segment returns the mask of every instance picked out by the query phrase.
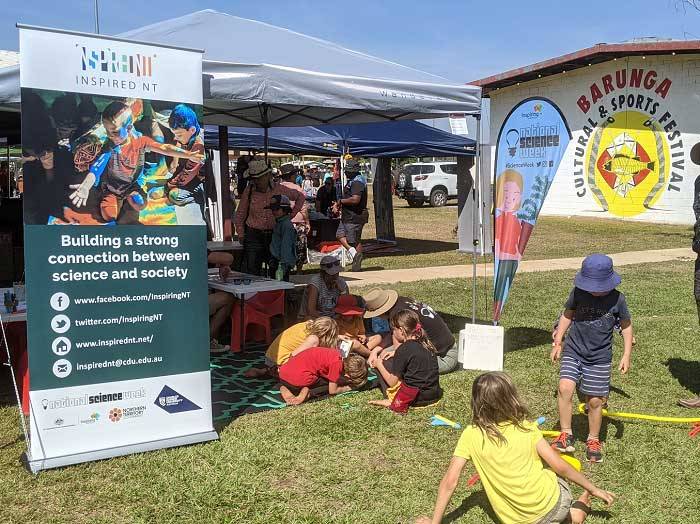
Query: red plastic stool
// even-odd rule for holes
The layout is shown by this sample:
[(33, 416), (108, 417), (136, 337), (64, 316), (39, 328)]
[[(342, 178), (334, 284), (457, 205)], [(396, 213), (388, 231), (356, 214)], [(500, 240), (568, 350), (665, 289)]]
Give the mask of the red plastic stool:
[(231, 335), (230, 346), (232, 352), (238, 352), (242, 351), (241, 344), (241, 329), (243, 329), (243, 340), (244, 342), (251, 338), (258, 342), (264, 342), (268, 344), (272, 343), (271, 326), (271, 316), (246, 303), (245, 304), (243, 319), (243, 326), (240, 325), (241, 313), (241, 303), (237, 302), (232, 308), (231, 319)]
[(283, 289), (278, 291), (270, 291), (260, 292), (250, 299), (246, 301), (246, 305), (250, 305), (271, 317), (278, 316), (284, 316), (285, 312), (285, 293)]

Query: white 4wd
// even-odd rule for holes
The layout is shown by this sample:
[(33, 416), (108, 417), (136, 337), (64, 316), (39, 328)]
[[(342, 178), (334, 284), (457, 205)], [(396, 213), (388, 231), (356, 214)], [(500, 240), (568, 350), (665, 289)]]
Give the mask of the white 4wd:
[(420, 207), (425, 202), (429, 202), (432, 207), (444, 206), (449, 199), (457, 198), (457, 162), (426, 162), (424, 163), (415, 163), (404, 165), (398, 176), (397, 185), (397, 193), (400, 198), (406, 199), (410, 207)]

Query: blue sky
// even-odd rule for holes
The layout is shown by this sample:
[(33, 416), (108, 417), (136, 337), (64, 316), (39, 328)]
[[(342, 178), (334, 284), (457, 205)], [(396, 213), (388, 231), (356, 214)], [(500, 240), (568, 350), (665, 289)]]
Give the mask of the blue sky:
[[(198, 10), (208, 8), (288, 28), (328, 40), (350, 48), (440, 75), (455, 81), (465, 82), (563, 54), (601, 42), (609, 43), (649, 36), (683, 39), (700, 39), (700, 12), (678, 10), (676, 0), (589, 0), (582, 2), (567, 0), (531, 2), (512, 0), (487, 2), (466, 0), (242, 0), (196, 2), (180, 0), (100, 0), (101, 33), (114, 34)], [(21, 2), (4, 2), (0, 24), (0, 49), (16, 50), (19, 46), (15, 22), (92, 32), (94, 28), (93, 0), (25, 0)], [(232, 37), (231, 45), (255, 45), (238, 43)]]

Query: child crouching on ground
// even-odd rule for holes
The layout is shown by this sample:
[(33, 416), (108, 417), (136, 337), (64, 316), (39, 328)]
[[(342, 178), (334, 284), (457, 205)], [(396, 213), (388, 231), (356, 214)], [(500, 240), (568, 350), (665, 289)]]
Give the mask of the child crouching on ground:
[[(552, 443), (553, 447), (562, 452), (574, 452), (574, 439), (572, 431), (572, 399), (576, 389), (586, 397), (589, 427), (586, 442), (586, 459), (591, 462), (602, 462), (603, 458), (599, 434), (602, 422), (602, 410), (609, 396), (613, 351), (613, 334), (616, 323), (620, 323), (624, 345), (624, 352), (619, 365), (619, 371), (624, 374), (629, 371), (633, 340), (633, 331), (625, 296), (615, 289), (621, 282), (620, 276), (614, 271), (612, 259), (604, 254), (592, 254), (585, 258), (574, 280), (574, 287), (567, 301), (556, 332), (550, 357), (553, 363), (561, 357), (561, 366), (558, 390), (558, 403), (561, 433)], [(565, 346), (562, 354), (562, 341), (568, 329)]]
[(285, 402), (289, 405), (297, 405), (304, 402), (316, 393), (334, 395), (362, 387), (367, 381), (368, 370), (366, 360), (359, 355), (352, 353), (343, 359), (338, 349), (319, 347), (314, 347), (298, 352), (279, 368), (280, 392)]
[[(561, 458), (544, 439), (536, 424), (526, 420), (527, 412), (509, 376), (501, 372), (490, 372), (478, 376), (473, 383), (471, 404), (472, 422), (462, 433), (447, 471), (441, 481), (432, 519), (427, 517), (418, 518), (417, 524), (439, 524), (468, 459), (472, 460), (494, 512), (502, 523), (536, 523), (540, 524), (566, 522), (582, 523), (588, 514), (591, 495), (605, 501), (608, 505), (612, 503), (614, 495), (598, 488)], [(575, 503), (565, 478), (586, 490)], [(542, 461), (548, 464), (552, 470), (545, 470)]]
[(338, 328), (335, 320), (329, 317), (320, 317), (316, 319), (298, 323), (291, 326), (278, 335), (269, 347), (265, 355), (265, 363), (263, 367), (252, 368), (243, 373), (248, 378), (265, 377), (276, 377), (278, 367), (284, 364), (295, 354), (313, 347), (321, 347), (336, 348), (338, 344)]
[(440, 387), (437, 357), (437, 351), (428, 338), (421, 324), (417, 313), (411, 310), (401, 310), (391, 315), (390, 324), (392, 329), (393, 347), (397, 348), (394, 352), (370, 359), (370, 366), (375, 367), (379, 375), (379, 383), (383, 393), (387, 398), (380, 400), (370, 401), (370, 404), (387, 407), (396, 413), (406, 413), (410, 406), (425, 406), (437, 402), (443, 395)]

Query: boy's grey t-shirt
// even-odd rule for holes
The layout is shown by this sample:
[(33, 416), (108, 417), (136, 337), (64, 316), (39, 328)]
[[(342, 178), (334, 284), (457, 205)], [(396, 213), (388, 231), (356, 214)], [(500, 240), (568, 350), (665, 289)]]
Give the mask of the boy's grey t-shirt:
[(614, 327), (618, 320), (630, 320), (631, 318), (624, 295), (615, 289), (605, 296), (595, 296), (585, 291), (575, 287), (572, 291), (565, 305), (565, 309), (574, 310), (574, 318), (567, 335), (564, 350), (564, 355), (569, 355), (582, 361), (587, 364), (598, 364), (607, 363), (612, 360), (612, 346)]

